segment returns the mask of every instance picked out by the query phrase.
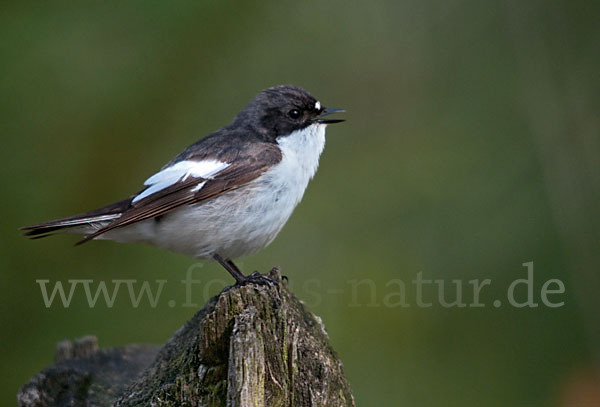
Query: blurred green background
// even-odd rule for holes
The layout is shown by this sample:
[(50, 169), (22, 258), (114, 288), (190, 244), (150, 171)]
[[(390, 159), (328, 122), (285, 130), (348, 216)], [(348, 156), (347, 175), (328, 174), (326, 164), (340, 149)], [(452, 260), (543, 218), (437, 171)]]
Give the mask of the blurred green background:
[[(104, 347), (139, 342), (164, 343), (198, 308), (167, 305), (167, 298), (183, 302), (182, 280), (190, 266), (202, 284), (194, 287), (194, 302), (201, 304), (231, 278), (219, 267), (149, 247), (98, 242), (73, 249), (73, 235), (31, 242), (19, 236), (17, 227), (90, 209), (130, 195), (149, 176), (183, 148), (225, 124), (261, 89), (286, 82), (305, 87), (327, 106), (345, 107), (347, 122), (330, 128), (319, 172), (286, 228), (269, 248), (239, 263), (247, 271), (281, 265), (295, 292), (325, 321), (332, 343), (343, 360), (358, 406), (600, 406), (598, 369), (600, 358), (600, 160), (599, 2), (567, 1), (392, 0), (363, 2), (332, 1), (322, 2), (4, 2), (0, 16), (1, 158), (3, 162), (0, 321), (0, 397), (11, 405), (19, 386), (51, 362), (56, 341), (95, 333)], [(112, 309), (101, 303), (90, 309), (82, 293), (77, 291), (70, 307), (45, 307), (36, 279), (110, 281), (114, 279), (168, 280), (157, 306), (132, 307), (127, 295), (120, 295)], [(449, 300), (453, 299), (453, 279), (463, 281), (465, 302), (470, 300), (468, 280), (493, 280), (481, 295), (482, 308), (417, 307), (411, 283), (420, 271), (424, 279), (444, 279)], [(525, 262), (534, 262), (536, 302), (545, 280), (561, 279), (566, 293), (550, 298), (566, 303), (561, 307), (514, 308), (505, 303), (507, 288), (513, 280), (526, 277)], [(406, 307), (387, 306), (390, 294), (398, 291), (394, 278), (407, 283)], [(425, 290), (426, 301), (438, 298), (431, 287)], [(353, 292), (354, 282), (369, 280)], [(491, 305), (495, 299), (504, 300), (501, 308)]]

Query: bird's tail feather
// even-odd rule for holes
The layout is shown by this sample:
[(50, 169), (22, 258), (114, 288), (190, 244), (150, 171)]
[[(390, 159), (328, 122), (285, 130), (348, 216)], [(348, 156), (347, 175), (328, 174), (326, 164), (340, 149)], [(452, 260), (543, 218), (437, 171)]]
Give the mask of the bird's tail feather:
[(91, 211), (75, 215), (69, 217), (52, 220), (45, 222), (19, 228), (24, 231), (24, 235), (32, 239), (42, 238), (63, 232), (81, 233), (82, 234), (92, 233), (102, 226), (120, 217), (122, 213), (130, 204), (131, 198)]

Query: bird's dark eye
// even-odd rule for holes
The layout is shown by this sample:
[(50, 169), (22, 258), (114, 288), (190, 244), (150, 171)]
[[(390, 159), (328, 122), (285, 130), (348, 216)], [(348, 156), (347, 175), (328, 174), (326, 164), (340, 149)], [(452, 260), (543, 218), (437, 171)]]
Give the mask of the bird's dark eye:
[(300, 116), (300, 111), (297, 109), (293, 109), (289, 111), (288, 114), (292, 119), (298, 119)]

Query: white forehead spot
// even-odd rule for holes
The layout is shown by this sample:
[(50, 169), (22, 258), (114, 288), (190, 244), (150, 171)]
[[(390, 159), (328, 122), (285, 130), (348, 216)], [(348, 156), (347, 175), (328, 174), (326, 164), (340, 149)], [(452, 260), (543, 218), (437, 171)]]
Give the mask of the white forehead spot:
[(319, 111), (321, 110), (321, 105), (319, 101), (318, 100), (315, 104), (315, 109)]

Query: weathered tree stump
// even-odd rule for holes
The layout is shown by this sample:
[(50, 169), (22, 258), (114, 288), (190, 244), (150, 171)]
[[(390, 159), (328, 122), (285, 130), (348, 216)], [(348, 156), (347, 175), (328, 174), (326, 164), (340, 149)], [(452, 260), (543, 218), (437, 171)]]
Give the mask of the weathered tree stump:
[(320, 318), (311, 313), (288, 289), (278, 270), (274, 269), (266, 276), (258, 276), (245, 284), (227, 288), (219, 295), (213, 298), (161, 348), (137, 345), (111, 349), (99, 349), (93, 337), (74, 342), (60, 342), (57, 351), (56, 364), (33, 377), (30, 382), (21, 388), (18, 397), (19, 406), (228, 406), (236, 407), (257, 406), (354, 406), (354, 401), (340, 361), (328, 342), (328, 337)]

